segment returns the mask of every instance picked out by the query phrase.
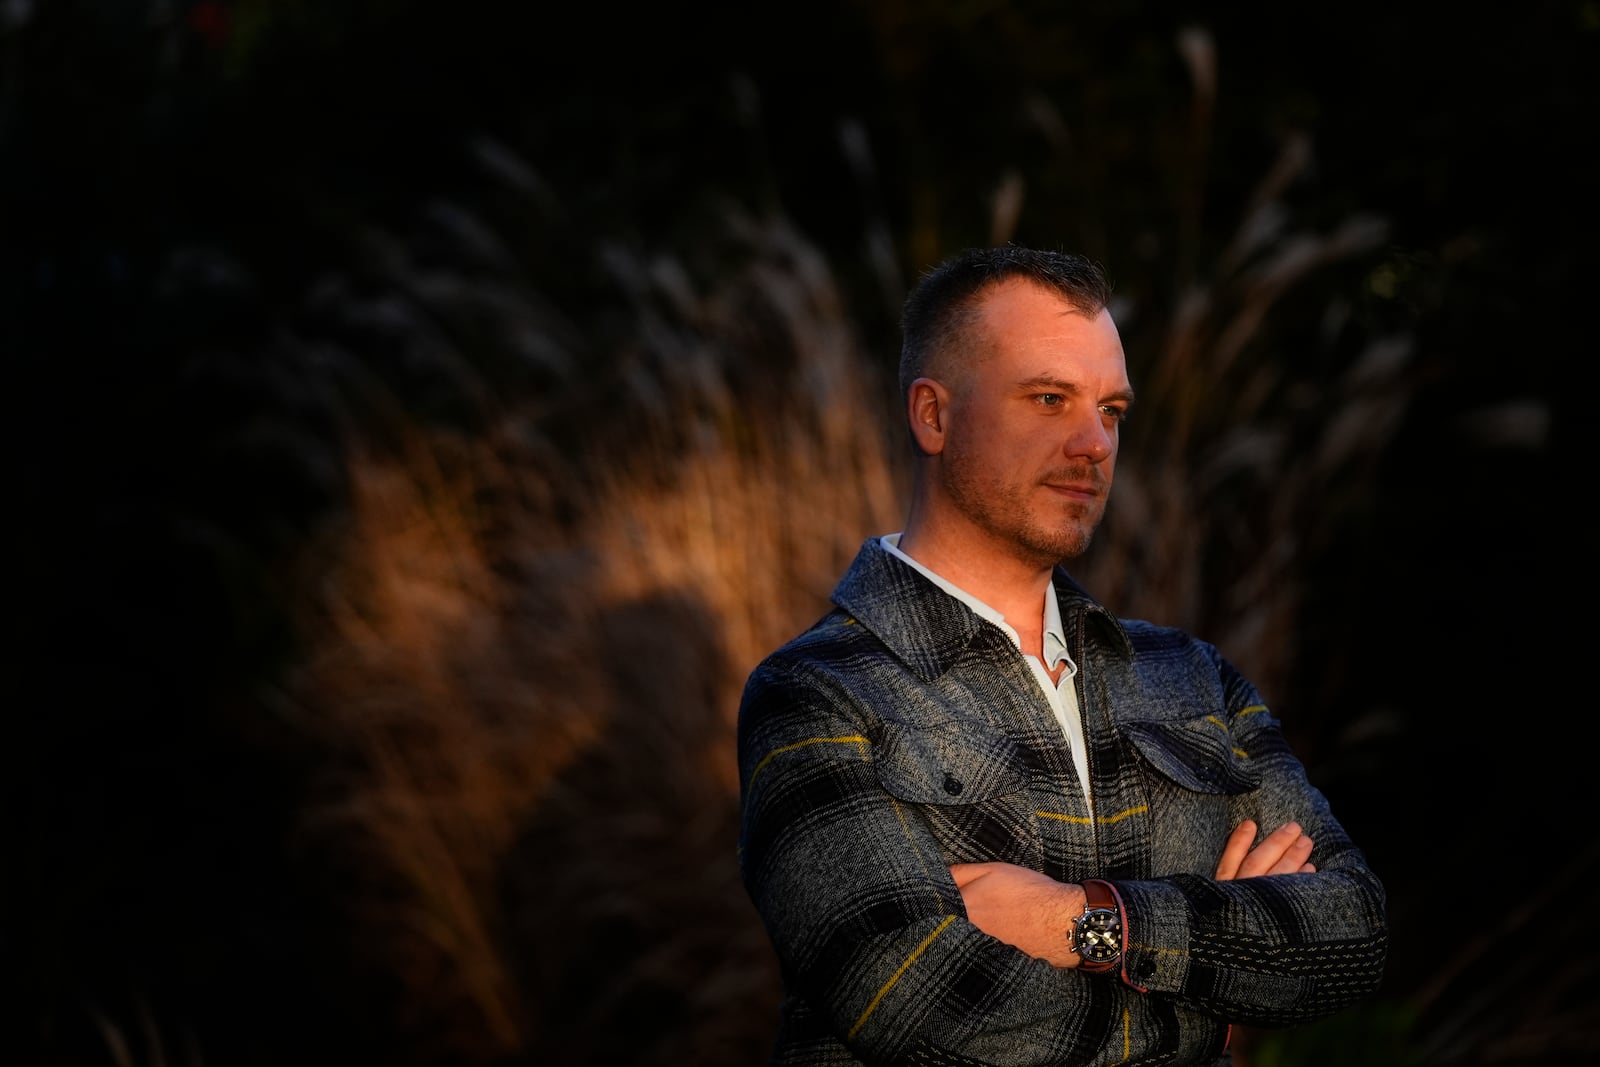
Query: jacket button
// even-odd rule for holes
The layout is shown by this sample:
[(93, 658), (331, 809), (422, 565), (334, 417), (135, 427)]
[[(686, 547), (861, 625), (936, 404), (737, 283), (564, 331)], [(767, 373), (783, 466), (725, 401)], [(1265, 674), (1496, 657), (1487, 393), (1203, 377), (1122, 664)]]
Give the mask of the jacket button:
[(1154, 961), (1149, 959), (1144, 959), (1135, 967), (1135, 975), (1139, 980), (1144, 981), (1153, 977), (1156, 969), (1156, 965)]
[(952, 775), (947, 773), (944, 780), (943, 787), (946, 793), (953, 796), (959, 795), (963, 790), (963, 784)]

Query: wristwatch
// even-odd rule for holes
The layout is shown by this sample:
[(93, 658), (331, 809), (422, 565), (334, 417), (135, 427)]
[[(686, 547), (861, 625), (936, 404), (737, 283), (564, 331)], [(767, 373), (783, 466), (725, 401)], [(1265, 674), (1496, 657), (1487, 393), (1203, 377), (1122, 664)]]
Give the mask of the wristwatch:
[(1122, 920), (1116, 897), (1108, 883), (1094, 878), (1083, 882), (1086, 898), (1085, 909), (1075, 922), (1071, 937), (1072, 947), (1080, 958), (1079, 969), (1090, 974), (1108, 973), (1116, 968), (1122, 956)]

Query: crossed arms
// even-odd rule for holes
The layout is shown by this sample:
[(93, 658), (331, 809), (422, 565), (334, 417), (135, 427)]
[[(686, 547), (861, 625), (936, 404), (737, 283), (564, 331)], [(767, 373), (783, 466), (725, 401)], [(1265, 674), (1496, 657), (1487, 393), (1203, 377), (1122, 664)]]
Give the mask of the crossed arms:
[[(1071, 928), (1074, 918), (1084, 910), (1085, 898), (1081, 885), (1060, 882), (1032, 869), (1002, 862), (952, 864), (950, 871), (960, 891), (969, 921), (986, 933), (1056, 967), (1075, 968), (1079, 961), (1062, 932)], [(1247, 818), (1229, 836), (1214, 876), (1220, 881), (1276, 874), (1314, 873), (1316, 868), (1309, 860), (1315, 844), (1295, 822), (1286, 823), (1256, 843), (1257, 823)]]

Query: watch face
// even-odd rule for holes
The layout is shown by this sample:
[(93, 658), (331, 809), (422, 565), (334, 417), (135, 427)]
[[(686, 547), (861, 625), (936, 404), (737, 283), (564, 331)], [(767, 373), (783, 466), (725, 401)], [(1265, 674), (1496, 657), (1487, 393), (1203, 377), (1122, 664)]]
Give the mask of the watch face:
[(1090, 908), (1078, 919), (1074, 947), (1083, 960), (1093, 963), (1104, 963), (1114, 961), (1121, 955), (1121, 935), (1119, 917), (1116, 910), (1104, 908)]

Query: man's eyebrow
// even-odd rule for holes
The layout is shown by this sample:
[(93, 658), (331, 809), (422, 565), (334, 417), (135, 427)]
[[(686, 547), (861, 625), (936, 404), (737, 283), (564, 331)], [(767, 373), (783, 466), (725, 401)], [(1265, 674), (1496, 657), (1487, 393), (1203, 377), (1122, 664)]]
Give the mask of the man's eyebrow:
[(1082, 391), (1080, 386), (1073, 382), (1048, 375), (1041, 374), (1018, 382), (1017, 389), (1033, 389), (1046, 388), (1059, 392), (1076, 394)]
[[(1043, 389), (1074, 395), (1083, 393), (1082, 387), (1074, 382), (1043, 374), (1017, 382), (1018, 390)], [(1135, 401), (1135, 392), (1131, 388), (1124, 390), (1119, 390), (1100, 398), (1101, 402), (1120, 401), (1131, 406)]]

